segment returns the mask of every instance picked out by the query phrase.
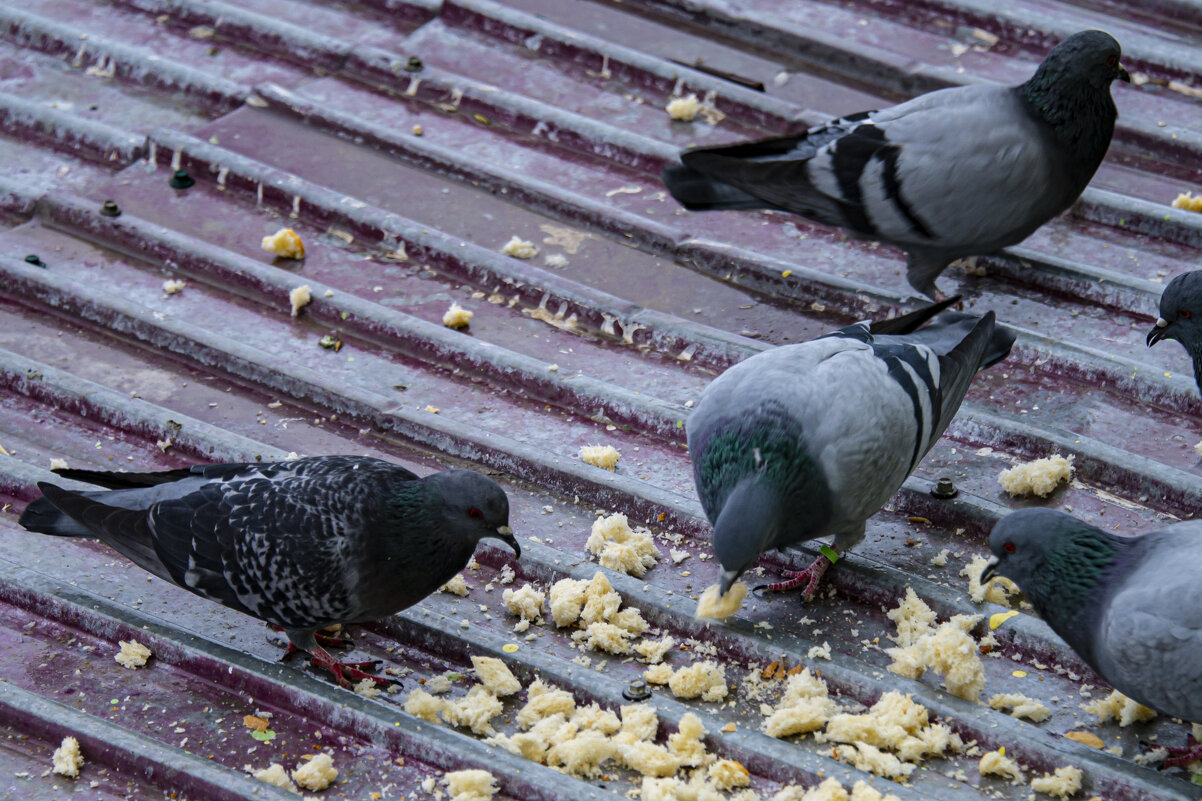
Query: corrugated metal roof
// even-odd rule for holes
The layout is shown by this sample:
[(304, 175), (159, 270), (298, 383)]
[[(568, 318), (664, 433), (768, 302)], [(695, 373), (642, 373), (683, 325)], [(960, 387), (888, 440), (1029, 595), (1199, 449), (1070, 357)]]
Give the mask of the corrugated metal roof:
[[(611, 574), (612, 584), (658, 628), (714, 645), (731, 679), (784, 654), (795, 665), (826, 641), (834, 655), (814, 664), (847, 704), (869, 703), (891, 688), (907, 691), (967, 740), (1006, 749), (1032, 773), (1071, 763), (1086, 770), (1085, 794), (1125, 800), (1196, 797), (1184, 776), (1135, 765), (1140, 739), (1183, 740), (1185, 728), (1166, 719), (1133, 729), (1098, 726), (1079, 709), (1092, 674), (1042, 623), (1024, 614), (1000, 628), (985, 692), (1022, 692), (1048, 704), (1053, 717), (1035, 726), (886, 672), (887, 609), (911, 586), (942, 615), (1002, 611), (970, 603), (959, 568), (979, 552), (993, 520), (1024, 503), (1002, 496), (995, 475), (1011, 463), (1056, 451), (1076, 456), (1077, 479), (1048, 502), (1090, 521), (1134, 533), (1195, 512), (1202, 488), (1196, 453), (1202, 409), (1186, 355), (1173, 346), (1143, 346), (1163, 283), (1198, 263), (1202, 218), (1165, 204), (1202, 181), (1197, 49), (1202, 10), (1186, 0), (1141, 3), (844, 2), (371, 0), (355, 3), (37, 0), (0, 7), (0, 288), (0, 497), (0, 622), (7, 644), (0, 693), (2, 796), (286, 798), (241, 770), (331, 748), (341, 776), (329, 796), (403, 798), (436, 772), (467, 766), (493, 769), (508, 799), (619, 798), (633, 787), (620, 771), (586, 784), (402, 713), (395, 699), (367, 700), (277, 661), (281, 650), (261, 625), (152, 579), (98, 544), (27, 535), (15, 519), (54, 457), (78, 467), (150, 469), (196, 462), (347, 452), (387, 457), (423, 472), (458, 463), (489, 471), (507, 486), (523, 550), (518, 582), (593, 575), (583, 547), (595, 509), (619, 511), (681, 541), (694, 558), (675, 566), (665, 559), (642, 580)], [(1082, 27), (1108, 28), (1148, 83), (1114, 90), (1121, 117), (1109, 158), (1077, 206), (1004, 256), (977, 259), (978, 276), (953, 267), (940, 283), (1020, 331), (1012, 358), (979, 378), (954, 425), (889, 506), (870, 521), (868, 539), (827, 576), (835, 592), (803, 607), (792, 596), (755, 600), (725, 627), (693, 622), (693, 595), (711, 581), (707, 528), (694, 495), (681, 424), (702, 387), (720, 370), (768, 346), (807, 339), (866, 314), (885, 315), (909, 304), (900, 254), (782, 214), (686, 214), (665, 194), (657, 173), (682, 148), (775, 134), (945, 85), (1023, 79), (1057, 39)], [(483, 546), (467, 599), (441, 594), (358, 635), (356, 651), (419, 679), (468, 666), (470, 654), (503, 655), (525, 681), (538, 674), (612, 708), (642, 665), (595, 654), (587, 669), (564, 632), (542, 626), (532, 641), (514, 634), (494, 582), (508, 552)], [(759, 733), (759, 702), (737, 688), (729, 706), (653, 698), (670, 730), (688, 709), (704, 717), (711, 751), (742, 761), (764, 798), (782, 783), (866, 779), (810, 739), (782, 742)], [(1027, 796), (1029, 789), (978, 779), (973, 758), (933, 760), (906, 785), (875, 781), (904, 800)], [(43, 775), (57, 739), (75, 733), (92, 763), (78, 783)], [(258, 241), (286, 221), (309, 245), (304, 263), (273, 262)], [(662, 109), (672, 94), (709, 96), (723, 119), (675, 124)], [(157, 654), (152, 669), (131, 674), (111, 660), (117, 640), (137, 635)], [(580, 445), (613, 443), (624, 455), (613, 475), (578, 461)], [(476, 312), (467, 333), (442, 328), (440, 317), (452, 300)], [(1058, 735), (1089, 726), (1123, 754), (1095, 751)], [(272, 711), (273, 741), (251, 740), (241, 716)], [(541, 255), (525, 262), (498, 253), (512, 235), (536, 242)], [(316, 301), (293, 319), (287, 292), (307, 283)], [(938, 501), (928, 491), (937, 477), (953, 476), (960, 496)], [(771, 557), (783, 568), (809, 561), (806, 549)], [(197, 181), (185, 190), (167, 182), (182, 167)], [(161, 291), (168, 276), (189, 282), (179, 295)], [(944, 547), (953, 553), (944, 569), (928, 563)], [(317, 345), (328, 334), (344, 343), (336, 352)]]

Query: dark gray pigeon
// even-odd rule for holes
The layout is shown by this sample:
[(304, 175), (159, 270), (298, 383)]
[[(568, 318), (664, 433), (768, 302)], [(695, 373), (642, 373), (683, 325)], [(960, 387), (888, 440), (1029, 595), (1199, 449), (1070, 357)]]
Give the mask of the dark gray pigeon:
[(833, 534), (835, 544), (806, 569), (767, 589), (786, 590), (805, 584), (806, 598), (811, 597), (831, 560), (857, 544), (865, 535), (865, 523), (897, 490), (945, 429), (957, 410), (975, 372), (1006, 358), (1015, 335), (995, 323), (992, 311), (981, 317), (943, 310), (960, 298), (954, 298), (891, 320), (858, 323), (812, 341), (762, 352), (727, 370), (706, 388), (687, 422), (688, 445), (701, 504), (714, 528), (714, 549), (721, 566), (721, 594), (765, 551)]
[[(1080, 521), (1063, 512), (1034, 508), (1012, 512), (995, 525), (988, 543), (993, 554), (981, 576), (982, 583), (998, 573), (1014, 580), (1042, 618), (1100, 677), (1123, 694), (1162, 713), (1202, 724), (1202, 584), (1198, 580), (1198, 565), (1202, 563), (1202, 522), (1188, 521), (1136, 537), (1116, 535)], [(1202, 757), (1202, 746), (1172, 749), (1169, 764), (1182, 764)]]
[(1161, 296), (1159, 307), (1159, 317), (1147, 336), (1147, 344), (1150, 348), (1160, 340), (1178, 340), (1192, 360), (1196, 383), (1202, 393), (1202, 271), (1193, 271), (1176, 276), (1165, 288)]
[(1117, 114), (1109, 88), (1113, 79), (1131, 80), (1119, 63), (1120, 45), (1101, 30), (1075, 33), (1053, 49), (1028, 81), (1015, 87), (978, 84), (935, 91), (890, 108), (853, 114), (792, 136), (683, 152), (681, 165), (668, 165), (662, 177), (671, 194), (689, 210), (770, 209), (791, 212), (824, 224), (846, 228), (859, 238), (889, 242), (908, 252), (907, 278), (913, 289), (937, 299), (935, 279), (950, 262), (966, 256), (990, 254), (1022, 241), (1040, 226), (1069, 207), (1085, 189), (1109, 147)]
[(283, 629), (289, 640), (288, 656), (298, 650), (308, 652), (314, 665), (327, 669), (346, 687), (348, 678), (388, 681), (334, 659), (318, 642), (314, 632), (326, 626), (377, 619), (405, 609), (440, 588), (467, 564), (481, 538), (499, 538), (521, 555), (509, 525), (506, 493), (492, 480), (469, 470), (448, 470), (421, 478), (398, 465), (367, 457), (324, 456), (277, 463), (200, 465), (163, 472), (141, 473), (59, 470), (59, 475), (109, 488), (80, 494), (40, 482), (43, 497), (29, 504), (19, 521), (27, 530), (53, 535), (99, 539), (145, 569), (192, 592)]

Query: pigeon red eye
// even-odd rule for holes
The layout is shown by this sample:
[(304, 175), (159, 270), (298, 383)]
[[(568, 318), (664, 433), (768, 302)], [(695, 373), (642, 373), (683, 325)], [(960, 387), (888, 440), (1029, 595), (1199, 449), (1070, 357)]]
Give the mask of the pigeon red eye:
[(1180, 309), (1177, 315), (1181, 318), (1188, 319), (1191, 317), (1191, 312), (1187, 309)]
[(470, 518), (479, 519), (483, 517), (482, 513), (479, 509), (471, 508), (468, 513)]
[(1113, 67), (1117, 61), (1117, 57), (1112, 55), (1108, 58), (1106, 63), (1108, 67)]
[(1010, 542), (1006, 542), (1003, 546), (1003, 550), (1008, 553), (1013, 553), (1017, 550), (1014, 544)]

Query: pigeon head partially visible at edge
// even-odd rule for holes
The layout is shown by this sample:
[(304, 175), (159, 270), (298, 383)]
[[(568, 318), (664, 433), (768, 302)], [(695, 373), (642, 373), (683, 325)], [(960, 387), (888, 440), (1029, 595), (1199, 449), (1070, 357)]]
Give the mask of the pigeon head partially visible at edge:
[(1177, 340), (1182, 344), (1194, 363), (1195, 377), (1202, 375), (1202, 309), (1202, 271), (1193, 271), (1176, 276), (1167, 286), (1161, 296), (1159, 307), (1159, 318), (1147, 336), (1147, 343), (1150, 348), (1161, 340)]
[(443, 519), (435, 521), (445, 536), (457, 536), (474, 546), (480, 539), (493, 538), (502, 540), (514, 551), (515, 557), (520, 557), (520, 547), (509, 525), (509, 504), (503, 489), (492, 479), (471, 470), (453, 469), (429, 475), (422, 482), (439, 495), (442, 502), (431, 505)]

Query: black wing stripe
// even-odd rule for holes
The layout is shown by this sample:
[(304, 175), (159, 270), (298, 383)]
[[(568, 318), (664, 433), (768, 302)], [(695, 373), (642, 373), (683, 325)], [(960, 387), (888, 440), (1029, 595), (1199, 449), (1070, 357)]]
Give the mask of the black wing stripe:
[(935, 238), (929, 228), (913, 210), (901, 195), (901, 189), (897, 171), (897, 163), (899, 150), (894, 144), (883, 148), (879, 151), (883, 164), (883, 179), (886, 198), (891, 201), (900, 214), (908, 221), (911, 231), (927, 239)]

